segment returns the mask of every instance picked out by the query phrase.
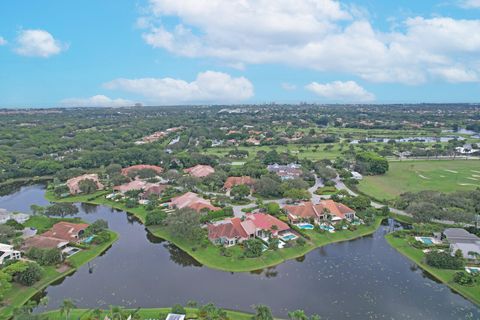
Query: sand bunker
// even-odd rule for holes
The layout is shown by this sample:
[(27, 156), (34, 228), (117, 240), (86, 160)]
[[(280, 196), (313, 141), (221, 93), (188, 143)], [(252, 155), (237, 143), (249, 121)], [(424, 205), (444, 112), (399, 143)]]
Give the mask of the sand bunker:
[(480, 174), (480, 171), (474, 170), (470, 170), (471, 172), (478, 173)]
[(476, 184), (466, 183), (459, 183), (460, 186), (478, 186)]
[(472, 175), (472, 177), (480, 178), (480, 175)]
[(418, 176), (423, 179), (425, 179), (429, 180), (430, 178), (427, 177), (420, 174)]
[(448, 172), (457, 174), (459, 172), (457, 171), (446, 169), (443, 170)]
[(477, 181), (478, 181), (478, 179), (470, 177), (465, 178), (467, 179)]

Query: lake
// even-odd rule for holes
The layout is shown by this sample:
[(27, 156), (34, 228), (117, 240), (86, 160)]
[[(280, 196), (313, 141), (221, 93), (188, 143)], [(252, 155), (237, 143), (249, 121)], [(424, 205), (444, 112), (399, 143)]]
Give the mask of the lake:
[[(333, 244), (314, 250), (301, 259), (289, 261), (278, 266), (249, 273), (231, 273), (214, 270), (202, 266), (175, 246), (148, 233), (143, 225), (126, 213), (106, 207), (80, 204), (78, 217), (91, 222), (97, 219), (107, 219), (110, 228), (120, 234), (120, 238), (108, 251), (63, 280), (47, 288), (42, 294), (50, 299), (46, 309), (56, 309), (65, 298), (72, 298), (78, 307), (93, 308), (120, 305), (127, 307), (162, 307), (194, 300), (204, 303), (211, 302), (224, 308), (251, 311), (251, 305), (264, 304), (270, 306), (276, 316), (285, 317), (288, 310), (303, 309), (309, 314), (316, 313), (327, 319), (479, 319), (480, 309), (444, 285), (433, 280), (414, 264), (391, 248), (383, 238), (388, 226), (382, 226), (375, 234), (352, 241)], [(47, 204), (43, 198), (44, 186), (25, 186), (15, 193), (0, 198), (0, 208), (28, 212), (31, 204)]]

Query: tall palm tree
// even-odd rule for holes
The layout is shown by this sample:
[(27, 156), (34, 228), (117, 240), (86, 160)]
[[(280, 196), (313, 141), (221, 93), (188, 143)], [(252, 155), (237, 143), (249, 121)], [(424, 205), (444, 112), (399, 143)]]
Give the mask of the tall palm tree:
[(61, 315), (65, 314), (65, 319), (68, 320), (72, 309), (76, 308), (76, 306), (71, 299), (64, 299), (60, 308), (60, 313)]

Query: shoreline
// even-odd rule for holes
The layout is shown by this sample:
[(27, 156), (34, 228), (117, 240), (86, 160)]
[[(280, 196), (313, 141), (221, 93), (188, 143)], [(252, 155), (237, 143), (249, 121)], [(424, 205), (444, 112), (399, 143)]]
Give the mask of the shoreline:
[[(382, 220), (387, 217), (377, 217), (374, 223), (369, 226), (360, 226), (358, 230), (354, 231), (343, 230), (334, 234), (325, 233), (320, 235), (323, 238), (310, 240), (302, 247), (285, 248), (272, 251), (270, 250), (260, 257), (256, 258), (245, 258), (241, 259), (234, 256), (228, 257), (220, 256), (220, 249), (212, 244), (208, 244), (207, 248), (196, 247), (193, 249), (191, 243), (186, 243), (180, 239), (176, 239), (169, 234), (160, 226), (145, 226), (148, 232), (159, 238), (169, 241), (185, 252), (199, 263), (209, 268), (226, 272), (250, 272), (272, 267), (293, 259), (299, 258), (316, 249), (329, 244), (353, 240), (373, 234), (379, 227)], [(143, 208), (127, 208), (123, 205), (100, 197), (109, 192), (102, 191), (90, 195), (76, 196), (59, 199), (55, 198), (50, 190), (46, 190), (45, 198), (52, 202), (57, 202), (84, 203), (107, 206), (119, 210), (121, 210), (136, 217), (144, 224), (147, 211)], [(233, 253), (238, 255), (240, 248), (235, 246), (228, 249), (234, 252)]]
[[(160, 314), (166, 314), (171, 312), (172, 308), (166, 307), (159, 308), (139, 308), (135, 309), (127, 308), (121, 310), (134, 312), (138, 311), (138, 314), (144, 319), (158, 319)], [(240, 311), (221, 308), (223, 310), (227, 313), (228, 318), (232, 320), (250, 320), (254, 314)], [(89, 316), (94, 309), (75, 308), (71, 310), (70, 319), (90, 319), (85, 317)], [(47, 311), (40, 314), (48, 316), (48, 320), (64, 320), (65, 317), (58, 308), (55, 310)], [(200, 308), (193, 308), (185, 307), (186, 316), (191, 318), (195, 318)], [(103, 312), (101, 317), (109, 315), (109, 310), (99, 309)]]
[[(53, 266), (48, 266), (44, 267), (44, 272), (48, 274), (45, 279), (42, 279), (37, 283), (29, 287), (21, 286), (13, 283), (11, 290), (7, 293), (5, 295), (3, 302), (9, 303), (8, 304), (0, 308), (0, 318), (8, 319), (12, 316), (14, 309), (23, 305), (32, 298), (53, 283), (64, 278), (77, 271), (80, 267), (93, 260), (109, 249), (118, 239), (120, 235), (110, 230), (109, 231), (111, 235), (111, 239), (107, 242), (85, 251), (76, 254), (84, 253), (86, 257), (77, 264), (72, 262), (72, 266), (67, 270), (61, 273), (57, 272)], [(90, 254), (89, 250), (95, 250), (93, 254)]]
[(434, 278), (450, 288), (450, 289), (480, 307), (480, 284), (471, 287), (463, 286), (453, 282), (453, 275), (460, 270), (437, 269), (430, 266), (423, 262), (424, 253), (419, 249), (414, 248), (409, 245), (405, 239), (401, 238), (395, 238), (392, 233), (385, 236), (386, 240), (391, 247), (414, 263)]

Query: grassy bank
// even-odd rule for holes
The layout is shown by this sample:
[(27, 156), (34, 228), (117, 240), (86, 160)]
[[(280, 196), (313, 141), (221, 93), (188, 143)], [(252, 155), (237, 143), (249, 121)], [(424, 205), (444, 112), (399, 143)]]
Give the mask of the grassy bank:
[(452, 289), (476, 304), (480, 306), (480, 285), (478, 284), (470, 287), (457, 284), (453, 280), (453, 276), (459, 270), (450, 270), (433, 268), (424, 262), (425, 255), (421, 249), (417, 249), (409, 245), (407, 240), (403, 238), (397, 238), (392, 235), (394, 234), (387, 234), (386, 239), (391, 246), (414, 262), (424, 270), (437, 279), (447, 285)]
[[(312, 231), (311, 239), (303, 246), (282, 249), (274, 251), (270, 250), (264, 253), (261, 257), (255, 258), (246, 258), (242, 257), (243, 250), (238, 246), (228, 248), (229, 256), (220, 255), (220, 248), (211, 244), (204, 248), (197, 244), (172, 236), (164, 227), (158, 226), (151, 226), (146, 228), (154, 235), (171, 242), (186, 252), (198, 262), (210, 268), (231, 272), (247, 272), (265, 268), (280, 264), (283, 262), (300, 257), (313, 250), (321, 246), (336, 242), (351, 240), (365, 235), (372, 234), (379, 226), (382, 219), (378, 218), (372, 226), (359, 226), (358, 230), (352, 231), (344, 230), (333, 234), (329, 233), (320, 234)], [(102, 196), (108, 193), (104, 191), (90, 195), (76, 196), (59, 199), (56, 199), (52, 192), (47, 191), (46, 197), (49, 201), (58, 202), (83, 202), (92, 204), (103, 205), (128, 212), (136, 217), (143, 223), (147, 213), (144, 207), (128, 208), (123, 204), (106, 199)]]
[[(164, 319), (163, 316), (171, 312), (171, 308), (141, 308), (136, 313), (143, 319)], [(88, 317), (92, 314), (93, 310), (89, 309), (73, 309), (70, 314), (70, 319), (77, 319), (81, 320), (90, 318)], [(236, 311), (226, 310), (229, 319), (234, 320), (250, 320), (252, 317), (252, 315), (247, 313)], [(46, 312), (42, 314), (50, 320), (65, 320), (65, 314), (62, 315), (59, 310), (53, 310), (55, 311)], [(187, 318), (197, 318), (198, 309), (190, 308), (185, 308)], [(102, 318), (110, 315), (109, 310), (103, 310)], [(123, 309), (130, 311), (135, 312), (135, 309)]]
[(148, 227), (149, 231), (156, 236), (172, 242), (186, 252), (196, 260), (207, 267), (220, 270), (232, 272), (247, 272), (274, 266), (286, 261), (300, 257), (317, 248), (332, 243), (351, 240), (374, 233), (380, 225), (382, 219), (378, 217), (374, 224), (367, 226), (363, 225), (354, 231), (345, 230), (333, 233), (326, 232), (321, 234), (315, 231), (308, 231), (304, 232), (311, 238), (304, 246), (298, 246), (276, 250), (277, 251), (268, 250), (261, 256), (257, 258), (246, 258), (242, 257), (243, 250), (238, 245), (227, 249), (231, 256), (224, 256), (220, 254), (220, 248), (211, 244), (204, 248), (184, 240), (174, 237), (163, 227), (158, 226)]
[(61, 279), (77, 270), (82, 265), (92, 260), (106, 250), (118, 239), (118, 235), (110, 230), (111, 239), (107, 242), (93, 247), (87, 250), (82, 250), (66, 260), (71, 263), (71, 267), (67, 270), (61, 272), (52, 266), (43, 267), (44, 271), (41, 280), (30, 287), (23, 286), (13, 283), (11, 289), (5, 296), (3, 300), (4, 306), (0, 308), (0, 319), (7, 319), (11, 316), (14, 309), (20, 307), (35, 295), (54, 282)]
[(391, 200), (405, 192), (416, 192), (424, 190), (432, 190), (444, 192), (450, 192), (466, 190), (472, 190), (480, 186), (480, 160), (423, 160), (421, 161), (403, 161), (389, 162), (390, 169), (385, 175), (377, 176), (365, 176), (358, 186), (358, 190), (365, 194), (377, 199)]

